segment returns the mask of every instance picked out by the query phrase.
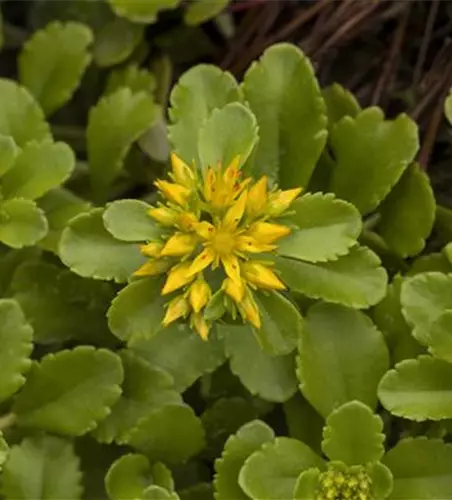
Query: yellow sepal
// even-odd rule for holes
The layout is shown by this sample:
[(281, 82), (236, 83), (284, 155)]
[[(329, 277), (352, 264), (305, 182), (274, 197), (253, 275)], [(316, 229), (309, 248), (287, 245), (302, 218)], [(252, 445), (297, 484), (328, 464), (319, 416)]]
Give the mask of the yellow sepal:
[(169, 273), (166, 281), (164, 286), (162, 290), (162, 295), (165, 295), (174, 291), (184, 286), (189, 283), (193, 280), (193, 276), (188, 276), (188, 271), (190, 267), (190, 263), (189, 262), (183, 263), (173, 267)]
[(210, 299), (211, 295), (211, 290), (208, 284), (202, 279), (198, 279), (190, 286), (189, 293), (189, 301), (191, 306), (195, 313), (199, 313), (203, 307), (207, 304)]
[(166, 326), (183, 316), (187, 315), (190, 309), (189, 305), (186, 299), (181, 295), (176, 297), (170, 301), (164, 318), (162, 322), (163, 325)]

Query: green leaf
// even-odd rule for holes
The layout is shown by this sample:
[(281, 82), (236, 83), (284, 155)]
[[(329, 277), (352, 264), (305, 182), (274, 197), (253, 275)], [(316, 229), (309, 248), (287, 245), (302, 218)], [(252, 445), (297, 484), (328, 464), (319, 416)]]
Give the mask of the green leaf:
[(75, 157), (73, 152), (67, 144), (61, 142), (55, 143), (48, 141), (38, 143), (33, 141), (27, 144), (19, 154), (14, 164), (5, 174), (2, 179), (2, 193), (5, 198), (26, 198), (34, 200), (46, 194), (49, 190), (60, 186), (70, 175), (75, 165)]
[[(377, 402), (376, 392), (379, 381), (389, 367), (388, 351), (382, 335), (369, 318), (359, 311), (337, 305), (325, 303), (318, 303), (311, 307), (307, 314), (299, 347), (298, 368), (297, 374), (299, 378), (301, 391), (318, 412), (325, 418), (338, 406), (352, 400), (358, 400), (375, 409)], [(330, 374), (334, 367), (334, 378)]]
[(447, 310), (442, 314), (431, 324), (429, 332), (429, 339), (428, 343), (429, 349), (433, 356), (452, 363), (452, 310)]
[(151, 467), (149, 461), (145, 456), (138, 454), (128, 454), (122, 456), (113, 463), (107, 473), (105, 480), (106, 489), (110, 500), (119, 500), (141, 498), (144, 490), (151, 482)]
[(19, 75), (21, 83), (29, 89), (39, 103), (46, 114), (50, 114), (68, 102), (79, 85), (83, 75), (91, 60), (91, 56), (87, 50), (93, 41), (93, 34), (90, 28), (83, 24), (74, 22), (62, 23), (55, 21), (46, 26), (46, 28), (35, 32), (31, 38), (26, 42), (19, 57)]
[(3, 437), (3, 434), (0, 430), (0, 473), (3, 465), (6, 460), (7, 460), (9, 453), (9, 447), (7, 443)]
[(48, 224), (44, 214), (37, 206), (35, 202), (25, 199), (16, 198), (4, 201), (0, 201), (0, 241), (9, 246), (15, 248), (21, 248), (24, 246), (31, 246), (41, 239), (46, 235), (48, 228)]
[(179, 500), (180, 497), (175, 493), (171, 493), (159, 486), (152, 485), (146, 489), (144, 493), (143, 500)]
[(18, 154), (19, 150), (16, 145), (12, 137), (0, 135), (0, 177), (2, 177), (14, 164)]
[(41, 247), (54, 253), (58, 253), (58, 247), (62, 232), (68, 224), (71, 219), (80, 214), (89, 211), (91, 207), (89, 203), (75, 195), (69, 190), (62, 188), (58, 188), (50, 191), (38, 200), (38, 205), (45, 212), (49, 227), (47, 235), (38, 243)]
[(244, 164), (252, 151), (258, 140), (258, 130), (255, 117), (245, 106), (238, 102), (234, 102), (224, 106), (223, 108), (213, 110), (209, 118), (207, 118), (199, 132), (198, 147), (198, 151), (201, 163), (201, 167), (205, 169), (210, 166), (216, 166), (220, 161), (222, 165), (227, 165), (238, 155), (240, 155), (240, 163)]
[(392, 491), (393, 487), (393, 476), (389, 468), (379, 462), (370, 464), (366, 467), (367, 471), (372, 483), (371, 486), (371, 493), (372, 497), (376, 500), (383, 500), (389, 497)]
[(334, 126), (331, 136), (331, 145), (337, 164), (333, 171), (330, 188), (339, 197), (351, 202), (364, 214), (373, 211), (388, 194), (400, 178), (407, 167), (413, 160), (418, 150), (418, 133), (416, 124), (407, 116), (403, 114), (393, 121), (385, 120), (383, 112), (379, 108), (373, 107), (364, 110), (354, 118), (347, 116)]
[(213, 372), (217, 368), (225, 362), (225, 357), (223, 345), (213, 331), (208, 342), (203, 341), (200, 337), (185, 324), (174, 324), (161, 330), (154, 336), (146, 340), (134, 341), (129, 347), (154, 366), (163, 369), (173, 376), (176, 391), (182, 392), (192, 385), (201, 375)]
[(282, 188), (306, 187), (326, 142), (327, 132), (327, 121), (325, 105), (311, 63), (297, 47), (286, 43), (274, 45), (265, 51), (261, 59), (251, 65), (244, 78), (243, 89), (245, 98), (256, 117), (259, 128), (260, 139), (254, 159), (253, 176), (258, 177), (264, 174), (268, 175), (272, 181), (278, 181)]
[(72, 219), (62, 234), (59, 246), (59, 255), (64, 264), (77, 274), (84, 277), (91, 277), (96, 279), (113, 280), (117, 282), (126, 282), (131, 275), (147, 260), (141, 255), (138, 245), (117, 240), (105, 229), (102, 217), (104, 209), (94, 209), (87, 213), (83, 213)]
[(143, 359), (130, 351), (124, 350), (119, 353), (124, 369), (124, 379), (121, 396), (111, 409), (111, 413), (102, 421), (94, 431), (94, 435), (99, 442), (110, 443), (114, 440), (120, 444), (124, 442), (128, 433), (140, 420), (148, 415), (150, 411), (166, 404), (172, 403), (177, 404), (182, 402), (180, 395), (174, 390), (172, 377), (160, 369), (152, 366)]
[(71, 350), (64, 350), (54, 354), (48, 354), (32, 366), (24, 386), (17, 397), (13, 406), (13, 411), (18, 417), (18, 425), (79, 437), (95, 427), (97, 423), (108, 415), (111, 407), (117, 400), (121, 393), (120, 385), (123, 379), (123, 372), (120, 358), (111, 351), (85, 346), (81, 346)]
[(180, 491), (180, 500), (214, 500), (214, 496), (213, 489), (211, 483), (205, 482), (200, 482)]
[(252, 498), (262, 500), (277, 500), (293, 498), (294, 488), (298, 477), (302, 471), (311, 467), (323, 467), (323, 460), (317, 455), (305, 444), (290, 438), (280, 437), (271, 442), (264, 444), (261, 449), (253, 453), (246, 461), (239, 474), (239, 484), (246, 494)]
[(452, 265), (444, 254), (445, 253), (434, 252), (426, 255), (422, 255), (415, 259), (410, 269), (407, 271), (406, 276), (413, 276), (422, 273), (435, 271), (440, 272), (445, 274), (452, 273)]
[(152, 277), (140, 279), (129, 284), (121, 290), (113, 301), (107, 315), (109, 326), (114, 335), (120, 339), (127, 342), (135, 342), (139, 340), (150, 338), (166, 328), (162, 325), (165, 310), (164, 306), (168, 299), (161, 295), (162, 284), (160, 280)]
[(110, 284), (81, 278), (68, 270), (43, 261), (27, 261), (19, 265), (14, 275), (10, 287), (10, 293), (19, 303), (33, 328), (35, 342), (46, 344), (74, 339), (81, 340), (91, 344), (104, 344), (116, 339), (110, 333), (105, 316), (107, 310), (114, 295), (114, 291)]
[(301, 334), (302, 320), (300, 313), (293, 303), (278, 292), (268, 291), (268, 293), (259, 292), (254, 295), (260, 313), (261, 321), (261, 327), (253, 329), (260, 346), (267, 353), (273, 355), (282, 355), (290, 353), (295, 347)]
[(452, 275), (448, 275), (436, 272), (430, 272), (417, 275), (404, 281), (402, 285), (401, 294), (402, 311), (408, 323), (414, 327), (413, 332), (414, 337), (423, 345), (428, 345), (430, 336), (430, 329), (433, 323), (448, 309), (452, 309)]
[(439, 420), (452, 417), (452, 364), (423, 354), (416, 359), (405, 360), (397, 364), (394, 369), (387, 372), (382, 378), (378, 388), (378, 396), (383, 406), (394, 415), (417, 421), (432, 420)]
[(215, 461), (215, 469), (216, 473), (214, 478), (215, 496), (215, 500), (246, 500), (249, 498), (238, 485), (238, 479), (240, 471), (247, 458), (254, 452), (260, 449), (265, 443), (273, 441), (274, 437), (274, 432), (268, 425), (257, 419), (246, 424), (239, 429), (236, 434), (230, 436), (225, 444), (223, 452), (220, 458)]
[(317, 494), (319, 482), (320, 471), (316, 468), (311, 468), (302, 472), (297, 479), (293, 494), (294, 500), (315, 500)]
[(176, 8), (181, 0), (154, 0), (150, 1), (136, 0), (108, 0), (113, 10), (118, 16), (126, 18), (134, 22), (141, 23), (152, 23), (157, 20), (157, 16), (160, 11)]
[(187, 162), (195, 161), (199, 165), (198, 148), (198, 141), (200, 129), (215, 108), (222, 108), (227, 104), (240, 100), (240, 90), (234, 77), (228, 72), (224, 72), (218, 67), (211, 65), (198, 65), (183, 74), (171, 92), (169, 115), (172, 123), (169, 127), (169, 138), (176, 153)]
[(91, 179), (93, 186), (96, 190), (102, 190), (109, 186), (122, 169), (124, 160), (133, 143), (157, 120), (161, 109), (154, 103), (153, 98), (146, 93), (142, 92), (135, 94), (128, 88), (122, 88), (113, 94), (103, 97), (90, 111), (87, 130), (87, 148)]
[(296, 227), (290, 235), (281, 240), (278, 245), (278, 254), (310, 262), (323, 262), (333, 260), (348, 253), (351, 247), (355, 245), (362, 228), (361, 216), (354, 206), (342, 200), (336, 199), (332, 193), (325, 194), (319, 193), (312, 194), (308, 193), (294, 202), (290, 209), (296, 213), (290, 216), (290, 220)]
[(423, 437), (405, 439), (401, 441), (385, 455), (383, 462), (391, 471), (394, 477), (394, 487), (389, 499), (394, 500), (443, 500), (452, 499), (452, 446), (437, 439), (430, 440)]
[(105, 94), (111, 94), (123, 87), (129, 87), (133, 93), (137, 93), (141, 91), (152, 93), (156, 88), (157, 83), (155, 75), (144, 68), (139, 67), (137, 64), (131, 64), (113, 71), (112, 71), (109, 76), (106, 87)]
[(1, 368), (0, 379), (0, 402), (4, 401), (14, 394), (25, 382), (24, 372), (25, 374), (31, 366), (31, 362), (29, 358), (33, 349), (33, 330), (27, 322), (22, 311), (16, 301), (9, 299), (0, 299), (0, 345), (2, 346), (0, 352), (0, 364)]
[(180, 404), (167, 404), (148, 413), (147, 417), (141, 419), (137, 426), (131, 429), (126, 442), (134, 448), (144, 453), (152, 460), (160, 460), (170, 463), (184, 462), (197, 453), (204, 447), (204, 431), (200, 420), (189, 406)]
[(345, 116), (355, 117), (360, 113), (361, 108), (357, 100), (353, 94), (339, 84), (335, 83), (327, 87), (322, 90), (322, 95), (326, 105), (326, 109), (328, 117), (328, 125), (331, 130), (333, 125), (341, 120)]
[(375, 230), (382, 236), (388, 247), (402, 257), (414, 256), (421, 252), (425, 245), (426, 239), (432, 230), (435, 218), (435, 200), (428, 176), (421, 170), (418, 164), (412, 164), (404, 173), (399, 181), (380, 206), (380, 219)]
[(452, 124), (452, 92), (449, 92), (449, 94), (445, 101), (444, 109), (445, 115), (450, 124)]
[(348, 254), (334, 261), (314, 264), (288, 258), (280, 257), (275, 258), (276, 269), (278, 270), (283, 281), (291, 290), (299, 292), (313, 299), (322, 299), (327, 301), (357, 308), (366, 308), (379, 302), (385, 296), (387, 281), (387, 275), (385, 269), (380, 266), (380, 260), (377, 255), (367, 248), (357, 246), (352, 248)]
[(357, 401), (352, 401), (341, 406), (330, 414), (327, 419), (323, 434), (322, 450), (329, 459), (340, 461), (348, 465), (363, 465), (369, 462), (378, 462), (384, 454), (384, 445), (383, 422), (379, 416), (374, 414), (369, 407)]
[(83, 490), (81, 485), (82, 475), (80, 469), (78, 457), (74, 453), (72, 443), (56, 437), (43, 435), (24, 439), (20, 445), (16, 445), (11, 448), (10, 453), (3, 470), (1, 492), (6, 500), (27, 500), (32, 499), (53, 500), (59, 498), (81, 499)]
[(148, 214), (151, 207), (143, 201), (131, 199), (116, 200), (108, 205), (103, 215), (103, 219), (105, 227), (115, 238), (124, 241), (146, 242), (145, 241), (158, 239), (161, 233), (161, 228), (157, 226)]
[(203, 0), (195, 0), (195, 1), (187, 5), (184, 12), (184, 23), (190, 26), (196, 26), (205, 22), (215, 17), (223, 11), (231, 0), (211, 0), (207, 1)]
[[(224, 338), (226, 355), (230, 358), (231, 371), (238, 377), (251, 394), (259, 396), (267, 401), (283, 402), (289, 399), (297, 390), (297, 380), (295, 376), (295, 366), (293, 354), (278, 356), (272, 356), (264, 352), (259, 345), (249, 325), (238, 326), (219, 325), (218, 328), (222, 337)], [(252, 358), (253, 362), (249, 363)]]
[(113, 66), (124, 62), (131, 56), (143, 40), (144, 36), (144, 31), (143, 26), (135, 24), (124, 19), (115, 17), (104, 25), (97, 33), (95, 43), (93, 49), (93, 57), (96, 64), (101, 68)]
[(34, 140), (40, 141), (51, 138), (49, 126), (45, 120), (43, 111), (26, 88), (19, 85), (13, 81), (5, 79), (0, 79), (0, 134), (6, 136), (11, 136), (19, 147), (23, 147), (28, 142)]

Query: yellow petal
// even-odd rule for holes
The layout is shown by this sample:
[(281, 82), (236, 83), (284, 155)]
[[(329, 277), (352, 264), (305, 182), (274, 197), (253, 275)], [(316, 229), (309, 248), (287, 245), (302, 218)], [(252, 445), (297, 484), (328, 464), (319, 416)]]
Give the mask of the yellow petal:
[(178, 212), (168, 207), (160, 207), (158, 208), (153, 208), (148, 211), (148, 215), (161, 224), (165, 226), (172, 226), (178, 221), (179, 217)]
[(183, 233), (177, 233), (170, 237), (167, 241), (165, 245), (161, 251), (161, 256), (170, 256), (179, 257), (187, 255), (194, 251), (198, 242), (196, 235)]
[(283, 225), (265, 222), (255, 222), (250, 228), (247, 232), (246, 235), (253, 237), (256, 240), (263, 243), (272, 243), (277, 240), (290, 234), (291, 230), (289, 227)]
[(204, 197), (207, 202), (211, 201), (213, 192), (214, 192), (216, 184), (216, 175), (214, 170), (210, 167), (209, 167), (207, 171), (207, 173), (204, 180)]
[(242, 265), (243, 274), (246, 280), (255, 285), (261, 288), (267, 289), (282, 290), (286, 289), (285, 285), (282, 282), (277, 276), (269, 267), (262, 264), (258, 262), (253, 261), (249, 261)]
[(267, 192), (268, 180), (267, 176), (264, 176), (259, 179), (259, 181), (255, 184), (248, 190), (247, 205), (246, 210), (250, 217), (255, 217), (261, 214), (267, 203)]
[(181, 229), (182, 229), (186, 231), (191, 231), (194, 229), (194, 225), (199, 222), (198, 218), (194, 213), (190, 212), (183, 212), (179, 215), (178, 224)]
[(200, 272), (210, 265), (214, 260), (214, 255), (211, 250), (207, 248), (200, 253), (192, 262), (188, 271), (188, 275), (192, 277)]
[(168, 200), (181, 206), (185, 206), (188, 200), (190, 194), (190, 190), (184, 186), (166, 181), (162, 180), (158, 180), (154, 183), (156, 186)]
[(250, 291), (248, 292), (242, 301), (240, 305), (239, 309), (242, 313), (247, 321), (248, 321), (254, 326), (259, 329), (261, 326), (261, 321), (259, 312), (258, 307), (253, 298)]
[(187, 300), (181, 295), (171, 300), (169, 304), (164, 318), (162, 322), (163, 325), (166, 326), (183, 316), (187, 315), (190, 309)]
[(195, 179), (193, 172), (189, 166), (176, 154), (172, 152), (171, 157), (171, 163), (172, 167), (173, 175), (175, 182), (190, 189), (193, 187)]
[(140, 246), (140, 251), (143, 255), (156, 258), (160, 256), (160, 252), (163, 247), (163, 243), (157, 242), (150, 242), (150, 243), (143, 245)]
[(210, 240), (214, 234), (215, 232), (215, 227), (210, 223), (206, 221), (202, 221), (194, 225), (194, 229), (197, 235), (204, 239), (205, 240)]
[(266, 211), (269, 215), (274, 216), (278, 216), (288, 209), (292, 203), (299, 195), (302, 191), (302, 188), (295, 188), (288, 190), (282, 191), (278, 191), (270, 195), (269, 200), (268, 206)]
[(223, 177), (224, 182), (228, 187), (232, 188), (238, 180), (240, 176), (240, 172), (239, 168), (240, 164), (240, 155), (236, 155), (232, 160), (225, 170)]
[(192, 281), (193, 277), (188, 275), (188, 271), (190, 267), (190, 263), (184, 263), (176, 266), (172, 268), (168, 275), (167, 279), (164, 286), (162, 290), (162, 295), (165, 295), (174, 291), (184, 286)]
[(256, 253), (261, 253), (268, 252), (274, 250), (278, 246), (260, 242), (250, 236), (244, 235), (240, 235), (242, 236), (237, 237), (236, 249), (241, 252)]
[(210, 327), (201, 314), (193, 314), (191, 318), (192, 318), (192, 324), (202, 340), (206, 341), (208, 339), (209, 331)]
[(202, 308), (206, 305), (209, 300), (211, 296), (211, 291), (209, 286), (203, 279), (198, 279), (191, 286), (189, 292), (189, 298), (190, 304), (195, 313), (200, 312)]
[(238, 281), (234, 281), (227, 277), (223, 282), (222, 287), (224, 289), (225, 293), (229, 295), (236, 303), (240, 303), (243, 299), (245, 290), (244, 284), (242, 280)]
[(166, 272), (170, 265), (166, 260), (150, 260), (133, 273), (134, 276), (154, 276)]
[(230, 229), (236, 229), (245, 211), (247, 198), (247, 193), (245, 190), (240, 196), (238, 200), (230, 207), (223, 218), (222, 227)]
[(239, 262), (238, 258), (234, 255), (229, 255), (221, 258), (221, 261), (228, 277), (237, 282), (241, 281)]

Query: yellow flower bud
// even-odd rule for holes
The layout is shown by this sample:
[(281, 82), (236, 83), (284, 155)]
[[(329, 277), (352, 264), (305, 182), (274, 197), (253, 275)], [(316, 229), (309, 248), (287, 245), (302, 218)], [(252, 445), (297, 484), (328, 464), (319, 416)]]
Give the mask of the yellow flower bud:
[(170, 266), (169, 262), (165, 260), (159, 259), (161, 260), (151, 260), (147, 262), (136, 271), (132, 274), (135, 276), (155, 276), (163, 273), (167, 271)]
[(203, 307), (207, 304), (210, 299), (211, 295), (211, 290), (208, 284), (202, 279), (198, 279), (190, 286), (189, 293), (189, 298), (190, 304), (195, 313), (199, 313)]
[(181, 206), (185, 206), (188, 200), (190, 194), (190, 190), (184, 186), (166, 181), (161, 180), (157, 180), (154, 184), (162, 193), (168, 200)]
[(176, 233), (168, 239), (165, 245), (161, 251), (161, 256), (173, 256), (175, 257), (188, 255), (193, 252), (196, 247), (198, 240), (197, 236), (192, 234)]
[(183, 316), (187, 315), (190, 309), (187, 300), (181, 295), (168, 302), (169, 304), (164, 318), (162, 322), (163, 325), (166, 326)]
[(195, 214), (190, 212), (184, 212), (179, 215), (178, 223), (179, 227), (185, 231), (191, 231), (193, 230), (195, 226), (199, 221)]
[(244, 284), (242, 280), (237, 281), (232, 279), (228, 277), (223, 282), (222, 287), (227, 295), (229, 295), (236, 303), (240, 303), (243, 299), (245, 288)]
[(250, 188), (248, 194), (246, 210), (248, 215), (252, 218), (259, 216), (263, 211), (266, 206), (267, 202), (268, 180), (267, 176), (264, 176), (259, 179), (259, 181)]
[(180, 288), (189, 283), (193, 280), (193, 276), (188, 276), (188, 271), (190, 267), (190, 263), (186, 262), (173, 267), (169, 273), (165, 284), (162, 290), (162, 295), (165, 295), (174, 291)]
[(163, 247), (163, 243), (157, 242), (150, 242), (150, 243), (143, 245), (140, 246), (140, 250), (143, 255), (151, 257), (157, 258), (160, 256), (160, 252)]
[(301, 187), (283, 191), (277, 191), (273, 193), (269, 196), (269, 201), (268, 206), (266, 212), (271, 216), (275, 217), (280, 215), (287, 210), (292, 203), (299, 195), (302, 191)]
[(240, 304), (239, 309), (244, 316), (246, 320), (250, 322), (254, 326), (259, 329), (261, 326), (261, 321), (259, 312), (258, 307), (253, 298), (250, 291), (248, 292)]
[(273, 271), (267, 266), (255, 261), (247, 261), (242, 267), (243, 274), (246, 280), (260, 288), (279, 290), (284, 290), (286, 287)]
[(161, 224), (165, 226), (171, 226), (175, 225), (179, 218), (179, 213), (171, 208), (165, 207), (161, 207), (157, 208), (153, 208), (148, 211), (148, 215)]
[(260, 242), (269, 244), (274, 242), (277, 240), (290, 234), (291, 230), (289, 227), (283, 225), (265, 222), (255, 222), (250, 228), (247, 234), (255, 239)]
[(192, 314), (191, 319), (192, 317), (192, 324), (201, 338), (201, 339), (206, 341), (208, 338), (210, 327), (201, 314), (197, 313), (199, 314)]
[(171, 160), (173, 175), (175, 182), (189, 189), (193, 187), (195, 179), (192, 169), (177, 155), (173, 152), (171, 155)]

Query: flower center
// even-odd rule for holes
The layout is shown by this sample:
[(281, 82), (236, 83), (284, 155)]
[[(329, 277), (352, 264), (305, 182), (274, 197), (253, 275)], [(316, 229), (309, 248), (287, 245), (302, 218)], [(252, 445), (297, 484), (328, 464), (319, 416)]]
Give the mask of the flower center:
[(223, 256), (230, 255), (234, 250), (236, 241), (235, 240), (235, 235), (231, 231), (223, 229), (217, 229), (212, 236), (210, 243), (212, 248), (218, 255)]

